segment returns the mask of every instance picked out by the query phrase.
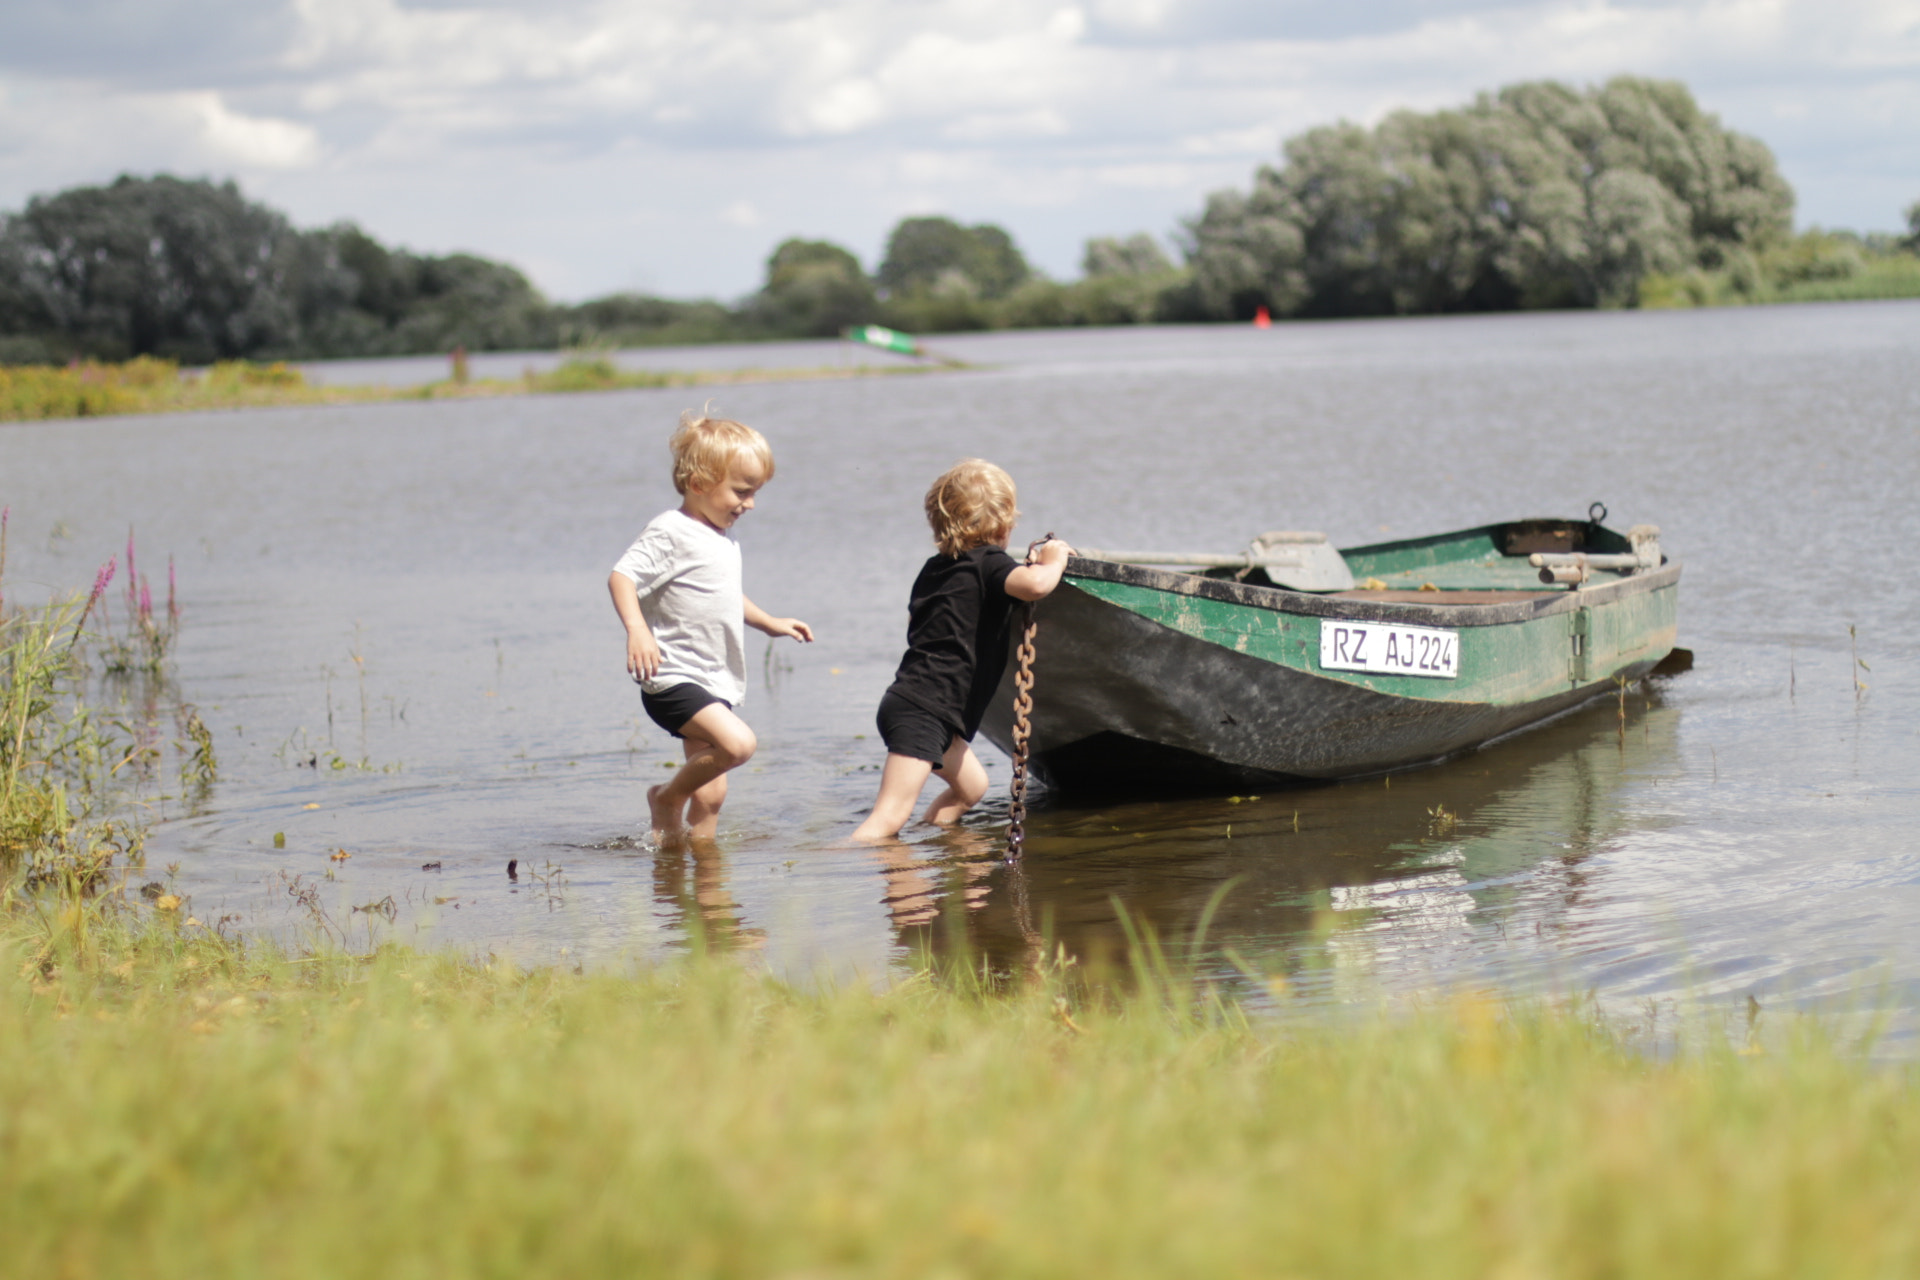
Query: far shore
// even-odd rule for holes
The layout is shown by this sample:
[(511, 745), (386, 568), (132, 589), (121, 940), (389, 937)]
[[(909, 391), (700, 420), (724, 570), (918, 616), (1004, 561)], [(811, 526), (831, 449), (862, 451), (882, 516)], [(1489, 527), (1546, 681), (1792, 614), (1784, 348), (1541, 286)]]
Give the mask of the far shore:
[(622, 369), (601, 357), (575, 357), (546, 372), (528, 369), (517, 377), (463, 377), (457, 363), (448, 377), (424, 383), (388, 385), (317, 385), (299, 369), (286, 364), (223, 363), (204, 370), (181, 370), (175, 363), (145, 357), (122, 363), (88, 362), (64, 366), (0, 367), (0, 423), (141, 414), (406, 401), (474, 399), (521, 395), (848, 379), (908, 374), (967, 367), (957, 362), (877, 365), (865, 364), (676, 371)]

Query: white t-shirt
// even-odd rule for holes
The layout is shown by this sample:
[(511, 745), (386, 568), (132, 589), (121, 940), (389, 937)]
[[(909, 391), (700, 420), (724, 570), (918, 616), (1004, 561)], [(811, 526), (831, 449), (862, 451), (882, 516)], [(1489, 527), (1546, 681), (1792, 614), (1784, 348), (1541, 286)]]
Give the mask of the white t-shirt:
[(739, 707), (746, 692), (742, 566), (739, 545), (730, 537), (675, 509), (654, 518), (613, 568), (635, 584), (642, 611), (661, 651), (661, 665), (656, 675), (642, 684), (645, 691), (656, 694), (678, 684), (693, 683)]

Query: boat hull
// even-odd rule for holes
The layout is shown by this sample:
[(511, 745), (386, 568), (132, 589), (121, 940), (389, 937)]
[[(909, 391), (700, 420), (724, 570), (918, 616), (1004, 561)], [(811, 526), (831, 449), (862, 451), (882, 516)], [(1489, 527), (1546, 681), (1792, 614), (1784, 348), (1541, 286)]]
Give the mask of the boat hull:
[[(1434, 592), (1436, 603), (1318, 596), (1174, 572), (1074, 559), (1061, 586), (1038, 609), (1031, 764), (1046, 784), (1065, 790), (1172, 790), (1331, 780), (1394, 770), (1442, 759), (1565, 711), (1650, 672), (1675, 645), (1679, 565), (1671, 564), (1584, 591)], [(1322, 668), (1319, 630), (1344, 620), (1446, 629), (1458, 634), (1458, 675), (1450, 680)], [(1010, 751), (1012, 663), (981, 728), (991, 742)]]

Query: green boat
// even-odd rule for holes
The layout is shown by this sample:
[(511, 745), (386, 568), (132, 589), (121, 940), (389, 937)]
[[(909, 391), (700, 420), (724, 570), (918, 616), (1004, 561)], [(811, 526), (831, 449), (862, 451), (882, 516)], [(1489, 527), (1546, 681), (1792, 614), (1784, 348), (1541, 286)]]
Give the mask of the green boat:
[[(1281, 785), (1371, 775), (1438, 761), (1553, 717), (1649, 673), (1675, 650), (1679, 564), (1664, 555), (1651, 525), (1615, 532), (1598, 503), (1587, 520), (1529, 519), (1335, 551), (1318, 533), (1264, 533), (1239, 555), (1083, 551), (1069, 561), (1061, 587), (1039, 604), (1029, 762), (1040, 781), (1063, 791), (1165, 791)], [(989, 740), (1011, 754), (1013, 661), (981, 728)]]

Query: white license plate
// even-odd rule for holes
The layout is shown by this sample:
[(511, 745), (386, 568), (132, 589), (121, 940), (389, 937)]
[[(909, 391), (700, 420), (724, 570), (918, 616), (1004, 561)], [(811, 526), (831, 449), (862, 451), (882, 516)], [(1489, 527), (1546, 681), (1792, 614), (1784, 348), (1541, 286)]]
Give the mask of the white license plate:
[(1449, 630), (1386, 624), (1342, 622), (1322, 618), (1320, 629), (1320, 666), (1324, 669), (1453, 679), (1458, 677), (1458, 632)]

